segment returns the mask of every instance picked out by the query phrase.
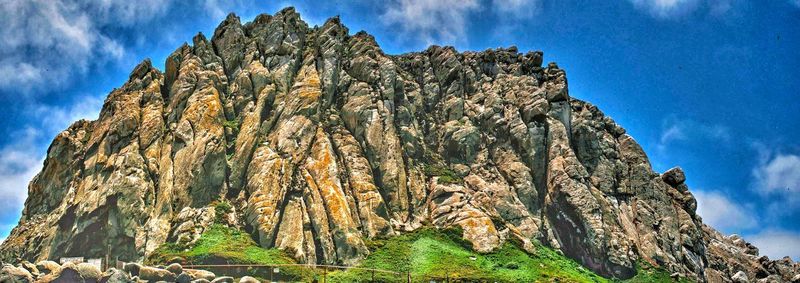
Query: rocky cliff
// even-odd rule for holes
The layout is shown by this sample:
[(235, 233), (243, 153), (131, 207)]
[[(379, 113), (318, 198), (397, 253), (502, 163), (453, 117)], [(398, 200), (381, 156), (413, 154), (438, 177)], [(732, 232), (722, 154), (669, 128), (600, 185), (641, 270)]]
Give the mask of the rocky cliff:
[[(126, 84), (110, 93), (97, 121), (78, 121), (57, 136), (48, 151), (43, 170), (31, 181), (22, 219), (0, 249), (2, 258), (36, 260), (66, 256), (102, 257), (109, 253), (122, 260), (140, 260), (168, 241), (190, 246), (219, 214), (227, 224), (247, 230), (261, 246), (283, 249), (302, 262), (355, 264), (367, 254), (366, 239), (411, 231), (424, 226), (459, 227), (476, 251), (490, 251), (509, 240), (533, 250), (535, 240), (550, 246), (606, 277), (628, 278), (634, 274), (636, 261), (645, 261), (689, 278), (719, 282), (742, 279), (790, 282), (800, 267), (788, 259), (774, 261), (759, 256), (756, 248), (737, 237), (725, 237), (703, 223), (695, 213), (696, 203), (679, 168), (660, 174), (653, 171), (643, 150), (625, 130), (591, 104), (569, 97), (566, 73), (553, 62), (542, 68), (543, 52), (521, 53), (515, 48), (459, 53), (454, 48), (433, 46), (419, 53), (386, 55), (367, 32), (351, 34), (338, 18), (329, 19), (322, 27), (309, 27), (291, 7), (272, 15), (261, 15), (245, 25), (233, 14), (218, 26), (211, 40), (199, 34), (168, 56), (163, 73), (146, 60), (133, 69)], [(220, 210), (220, 202), (233, 204), (230, 210)]]

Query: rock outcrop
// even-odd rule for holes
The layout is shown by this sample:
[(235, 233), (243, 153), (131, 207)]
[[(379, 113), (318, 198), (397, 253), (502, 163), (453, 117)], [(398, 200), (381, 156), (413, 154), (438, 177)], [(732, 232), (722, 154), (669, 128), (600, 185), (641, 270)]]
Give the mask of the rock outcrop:
[[(201, 33), (168, 56), (163, 73), (146, 60), (136, 67), (125, 84), (108, 95), (97, 121), (78, 121), (57, 136), (50, 147), (42, 170), (31, 183), (22, 218), (0, 249), (0, 256), (6, 260), (24, 259), (33, 262), (65, 256), (102, 257), (109, 253), (125, 261), (141, 260), (167, 241), (191, 245), (214, 219), (216, 203), (232, 203), (232, 210), (224, 213), (225, 222), (249, 231), (261, 246), (282, 248), (301, 262), (354, 264), (368, 254), (365, 239), (411, 231), (423, 226), (460, 227), (476, 251), (489, 252), (511, 239), (532, 250), (534, 240), (553, 247), (605, 277), (627, 278), (635, 275), (637, 262), (647, 262), (686, 277), (723, 283), (738, 279), (790, 281), (800, 268), (789, 259), (774, 261), (756, 255), (758, 250), (738, 238), (726, 238), (703, 224), (679, 167), (662, 174), (653, 171), (644, 151), (624, 129), (592, 105), (569, 96), (566, 73), (553, 62), (543, 67), (543, 52), (521, 53), (515, 48), (458, 53), (453, 47), (432, 46), (425, 51), (398, 55), (384, 54), (373, 37), (363, 31), (352, 35), (337, 17), (311, 28), (290, 7), (272, 15), (261, 15), (245, 25), (233, 13), (219, 25), (210, 41)], [(168, 275), (147, 269), (140, 277)]]

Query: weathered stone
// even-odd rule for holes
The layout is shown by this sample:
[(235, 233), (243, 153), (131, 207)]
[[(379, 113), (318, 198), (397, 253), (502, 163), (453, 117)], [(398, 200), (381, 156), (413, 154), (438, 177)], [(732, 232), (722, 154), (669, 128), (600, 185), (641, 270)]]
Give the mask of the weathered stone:
[(736, 283), (749, 283), (749, 281), (747, 275), (744, 271), (737, 271), (731, 278), (731, 280)]
[(122, 271), (115, 268), (110, 268), (104, 272), (98, 281), (100, 283), (132, 283), (137, 282), (131, 279), (127, 272)]
[(4, 264), (0, 270), (0, 282), (27, 283), (32, 283), (34, 279), (30, 272), (29, 272), (23, 268), (17, 267), (11, 266), (13, 265)]
[(680, 167), (675, 167), (668, 170), (662, 174), (661, 178), (668, 184), (674, 187), (675, 187), (684, 183), (686, 179), (685, 175), (683, 171)]
[(212, 280), (217, 277), (216, 276), (213, 272), (204, 270), (196, 269), (184, 269), (183, 272), (189, 275), (193, 280), (201, 279), (210, 280), (208, 281)]
[(36, 263), (36, 268), (43, 274), (48, 274), (56, 271), (60, 269), (61, 267), (62, 266), (57, 263), (52, 261), (47, 260), (41, 261), (40, 261)]
[(248, 276), (243, 276), (245, 277), (240, 278), (239, 283), (260, 283), (260, 281), (252, 277)]
[(96, 266), (92, 264), (86, 263), (81, 263), (76, 265), (76, 268), (81, 277), (86, 281), (90, 281), (94, 282), (99, 280), (102, 275), (100, 269)]
[[(799, 271), (795, 262), (758, 257), (758, 249), (739, 237), (725, 237), (702, 223), (682, 170), (676, 167), (660, 175), (654, 172), (643, 149), (624, 129), (592, 104), (570, 97), (566, 72), (553, 62), (542, 68), (543, 54), (540, 50), (523, 54), (515, 47), (460, 53), (453, 47), (432, 46), (421, 52), (387, 56), (365, 31), (351, 35), (338, 17), (327, 20), (321, 27), (309, 27), (291, 7), (272, 15), (260, 15), (245, 25), (232, 13), (217, 28), (211, 41), (200, 33), (167, 57), (163, 73), (146, 60), (136, 66), (124, 84), (110, 93), (96, 121), (77, 121), (53, 140), (41, 171), (30, 184), (22, 219), (0, 247), (0, 259), (33, 261), (68, 256), (101, 257), (112, 255), (122, 261), (140, 262), (166, 242), (191, 247), (214, 222), (245, 230), (261, 247), (283, 249), (299, 262), (355, 265), (369, 253), (364, 241), (430, 225), (439, 228), (460, 227), (475, 250), (488, 253), (511, 239), (532, 252), (535, 240), (545, 243), (603, 276), (624, 278), (635, 275), (634, 263), (644, 261), (691, 280), (725, 281), (742, 271), (746, 278), (791, 281)], [(126, 263), (124, 272), (145, 280), (215, 280), (215, 274), (171, 266), (161, 269)], [(49, 279), (80, 277), (77, 267), (46, 262), (34, 267)], [(231, 204), (230, 212), (216, 210), (221, 203)], [(177, 257), (164, 264), (184, 261)]]
[(167, 281), (174, 282), (177, 276), (168, 270), (146, 266), (141, 266), (139, 270), (138, 277), (143, 280), (152, 281)]
[(211, 281), (211, 283), (232, 283), (234, 282), (234, 278), (229, 276), (220, 276), (222, 277), (217, 277), (217, 278)]

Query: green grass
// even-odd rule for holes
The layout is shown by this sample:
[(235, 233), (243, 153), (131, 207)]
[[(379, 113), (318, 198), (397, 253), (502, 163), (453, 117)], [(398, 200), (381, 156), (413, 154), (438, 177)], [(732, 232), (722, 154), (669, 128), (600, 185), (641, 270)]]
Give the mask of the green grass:
[[(535, 253), (529, 253), (509, 241), (493, 252), (484, 254), (473, 251), (469, 242), (461, 238), (461, 231), (457, 229), (438, 230), (431, 228), (424, 228), (416, 231), (392, 237), (367, 240), (366, 244), (371, 252), (358, 267), (396, 271), (403, 274), (374, 273), (377, 282), (406, 282), (406, 272), (410, 271), (413, 282), (442, 282), (449, 278), (453, 282), (619, 282), (604, 278), (593, 273), (576, 262), (545, 246), (537, 245)], [(265, 249), (258, 246), (247, 233), (215, 223), (206, 231), (194, 247), (184, 248), (171, 244), (166, 244), (159, 248), (146, 260), (146, 264), (155, 265), (178, 261), (195, 264), (291, 264), (296, 262), (289, 256), (278, 249)], [(668, 273), (645, 263), (638, 263), (638, 275), (622, 282), (673, 282)], [(326, 282), (368, 282), (374, 277), (371, 271), (351, 269), (346, 271), (329, 271), (325, 277)], [(322, 272), (299, 267), (295, 268), (282, 267), (281, 272), (302, 281), (323, 281)], [(268, 277), (253, 270), (249, 275), (264, 278)]]
[[(146, 259), (145, 264), (152, 265), (166, 264), (175, 261), (192, 264), (296, 264), (295, 260), (285, 253), (277, 249), (267, 249), (259, 247), (247, 233), (236, 229), (217, 224), (213, 224), (201, 237), (195, 246), (186, 248), (173, 244), (164, 244)], [(281, 267), (282, 273), (302, 280), (310, 278), (313, 274), (308, 269), (299, 267)]]
[(445, 166), (435, 165), (424, 165), (423, 170), (427, 176), (432, 177), (438, 177), (437, 182), (443, 184), (454, 184), (463, 182), (462, 176), (460, 176), (449, 168)]
[[(406, 282), (406, 272), (411, 271), (412, 282), (443, 282), (448, 279), (454, 282), (587, 282), (620, 282), (604, 278), (586, 269), (576, 262), (545, 246), (537, 245), (535, 253), (529, 253), (512, 243), (507, 243), (491, 253), (483, 254), (472, 251), (469, 244), (461, 239), (459, 230), (452, 229), (446, 230), (422, 229), (417, 231), (387, 239), (380, 239), (367, 242), (372, 253), (361, 263), (360, 267), (392, 270), (404, 273), (400, 275), (375, 273), (376, 280), (380, 282)], [(644, 264), (636, 277), (621, 282), (673, 282), (668, 272)], [(328, 275), (329, 282), (369, 282), (373, 275), (368, 271), (351, 269), (347, 271), (338, 271)]]
[(238, 130), (239, 126), (239, 121), (237, 120), (226, 120), (222, 122), (223, 126), (224, 127), (231, 128), (235, 130)]

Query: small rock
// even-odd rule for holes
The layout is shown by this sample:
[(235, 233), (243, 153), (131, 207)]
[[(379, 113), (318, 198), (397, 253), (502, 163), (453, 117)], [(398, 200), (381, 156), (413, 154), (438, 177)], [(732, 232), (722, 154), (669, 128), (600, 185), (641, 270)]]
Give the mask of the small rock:
[(188, 283), (192, 281), (192, 277), (188, 274), (184, 272), (185, 273), (180, 273), (177, 277), (175, 281), (177, 283)]
[(252, 277), (248, 276), (243, 276), (239, 281), (239, 283), (260, 283), (260, 281)]
[(234, 278), (229, 276), (221, 276), (210, 282), (213, 283), (232, 283), (234, 282)]
[(132, 276), (138, 276), (139, 274), (139, 272), (142, 266), (140, 264), (136, 263), (125, 263), (123, 266), (123, 270), (128, 273)]
[(210, 281), (205, 279), (197, 279), (190, 282), (194, 283), (210, 283)]
[(798, 274), (794, 276), (791, 280), (792, 283), (800, 283), (800, 274)]
[(176, 278), (176, 275), (169, 271), (165, 269), (156, 268), (152, 267), (145, 266), (141, 266), (138, 276), (143, 280), (152, 281), (165, 281), (174, 282)]
[(121, 270), (114, 268), (110, 268), (103, 273), (99, 281), (101, 283), (129, 283), (136, 282), (131, 279), (127, 273)]
[(93, 281), (99, 280), (102, 275), (102, 273), (98, 267), (94, 265), (87, 263), (79, 263), (76, 267), (76, 268), (78, 272), (84, 280), (95, 280)]
[(204, 279), (210, 281), (215, 279), (216, 275), (212, 272), (204, 270), (196, 269), (184, 269), (184, 273), (186, 273), (194, 280), (200, 279)]
[(736, 283), (749, 283), (749, 281), (745, 272), (743, 271), (738, 271), (738, 272), (734, 274), (731, 278), (732, 281)]
[(166, 267), (166, 269), (174, 274), (181, 274), (183, 270), (181, 265), (177, 263), (172, 263)]

